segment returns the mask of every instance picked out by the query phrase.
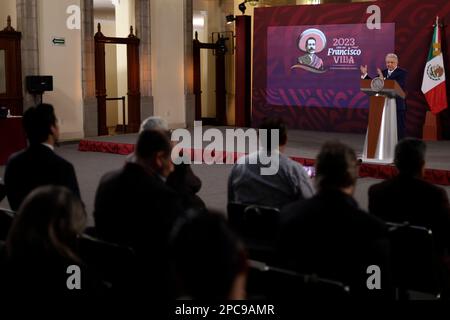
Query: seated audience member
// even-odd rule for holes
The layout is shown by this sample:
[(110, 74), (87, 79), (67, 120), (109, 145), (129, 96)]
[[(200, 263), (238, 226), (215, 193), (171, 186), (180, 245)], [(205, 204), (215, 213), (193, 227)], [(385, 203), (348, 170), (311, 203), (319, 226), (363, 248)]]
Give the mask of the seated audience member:
[[(278, 130), (279, 134), (279, 150), (274, 146), (270, 146), (270, 138), (267, 142), (261, 141), (262, 148), (256, 152), (240, 158), (234, 166), (229, 177), (228, 184), (228, 202), (259, 205), (280, 208), (289, 203), (297, 200), (311, 197), (314, 193), (314, 189), (310, 178), (302, 165), (292, 160), (284, 154), (285, 147), (287, 143), (287, 130), (285, 125), (281, 119), (266, 119), (259, 129), (266, 129), (269, 138), (272, 130)], [(262, 164), (259, 160), (262, 152), (267, 153), (267, 149), (275, 153), (279, 162), (278, 173), (271, 175), (261, 175), (261, 168), (270, 166)]]
[(182, 299), (227, 300), (245, 299), (245, 294), (247, 267), (246, 256), (243, 247), (237, 238), (228, 227), (224, 218), (220, 213), (208, 212), (191, 212), (184, 219), (180, 219), (174, 229), (171, 241), (171, 257), (173, 276), (177, 281), (178, 297)]
[[(21, 206), (10, 230), (6, 243), (6, 261), (3, 267), (0, 287), (10, 293), (23, 295), (45, 293), (90, 293), (95, 290), (94, 281), (91, 282), (85, 267), (77, 254), (77, 236), (82, 233), (85, 226), (86, 216), (83, 205), (77, 197), (73, 195), (71, 191), (64, 187), (58, 186), (43, 186), (37, 188), (26, 197)], [(81, 291), (76, 290), (72, 291), (68, 289), (67, 284), (68, 277), (67, 268), (72, 265), (77, 265), (81, 270)]]
[[(167, 178), (166, 184), (179, 193), (182, 198), (183, 207), (186, 209), (191, 208), (205, 208), (205, 204), (197, 194), (200, 190), (202, 185), (201, 181), (194, 173), (190, 165), (185, 163), (174, 165), (174, 170)], [(140, 131), (149, 130), (160, 130), (169, 131), (168, 123), (160, 117), (152, 116), (143, 121), (141, 125)]]
[(441, 188), (423, 180), (425, 164), (426, 145), (423, 141), (412, 138), (407, 138), (398, 143), (395, 150), (395, 164), (399, 172), (397, 176), (372, 186), (369, 190), (369, 209), (370, 213), (386, 221), (401, 223), (407, 221), (414, 225), (423, 226), (432, 229), (439, 251), (450, 248), (450, 211), (449, 200), (445, 190)]
[(281, 213), (281, 223), (279, 249), (282, 263), (286, 268), (295, 270), (301, 273), (312, 274), (339, 281), (350, 286), (351, 293), (364, 296), (383, 292), (369, 292), (366, 283), (368, 277), (367, 268), (372, 265), (378, 265), (381, 269), (381, 287), (383, 291), (390, 287), (388, 260), (389, 246), (386, 227), (383, 222), (361, 210), (353, 197), (357, 175), (357, 161), (355, 153), (351, 148), (338, 142), (328, 142), (323, 145), (316, 161), (316, 181), (317, 194), (310, 199), (296, 202), (285, 207)]
[(108, 173), (102, 177), (95, 196), (94, 215), (97, 235), (104, 240), (132, 247), (135, 251), (142, 269), (142, 286), (149, 285), (147, 282), (157, 278), (162, 282), (150, 284), (156, 289), (152, 292), (157, 293), (156, 287), (167, 288), (164, 275), (167, 270), (167, 249), (169, 234), (175, 219), (183, 213), (180, 199), (177, 193), (167, 186), (164, 181), (173, 170), (173, 164), (171, 160), (171, 142), (166, 132), (155, 130), (144, 130), (139, 136), (135, 152), (135, 161), (127, 162), (122, 169)]
[(11, 156), (6, 166), (5, 175), (5, 181), (7, 197), (12, 210), (16, 211), (19, 207), (25, 197), (35, 188), (44, 185), (55, 185), (64, 186), (70, 189), (76, 196), (80, 197), (78, 184), (73, 165), (55, 153), (54, 148), (58, 141), (59, 135), (59, 129), (54, 111), (53, 106), (46, 104), (42, 104), (30, 108), (24, 113), (23, 124), (29, 143), (29, 147)]

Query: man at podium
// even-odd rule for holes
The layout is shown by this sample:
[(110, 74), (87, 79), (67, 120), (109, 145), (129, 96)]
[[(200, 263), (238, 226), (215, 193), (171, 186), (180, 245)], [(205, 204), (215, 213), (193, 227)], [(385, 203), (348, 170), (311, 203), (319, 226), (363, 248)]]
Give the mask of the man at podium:
[[(378, 78), (379, 77), (385, 80), (396, 80), (401, 87), (403, 91), (405, 91), (406, 79), (407, 75), (407, 71), (398, 67), (398, 56), (393, 53), (387, 54), (385, 59), (386, 63), (386, 69), (382, 70), (378, 68), (377, 69)], [(405, 137), (406, 125), (406, 104), (404, 99), (397, 97), (396, 100), (397, 122), (397, 129), (398, 141)], [(368, 74), (368, 69), (366, 65), (360, 67), (362, 79), (372, 79)]]

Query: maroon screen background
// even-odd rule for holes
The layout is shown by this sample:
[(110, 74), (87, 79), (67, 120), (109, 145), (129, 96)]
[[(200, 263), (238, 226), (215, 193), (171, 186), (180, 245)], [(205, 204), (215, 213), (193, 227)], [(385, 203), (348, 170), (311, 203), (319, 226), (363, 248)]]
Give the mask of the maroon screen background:
[[(395, 51), (399, 57), (399, 66), (409, 71), (406, 87), (407, 95), (407, 132), (409, 136), (421, 137), (423, 124), (428, 107), (421, 91), (423, 73), (431, 42), (435, 18), (438, 14), (444, 26), (442, 30), (443, 53), (447, 79), (450, 78), (449, 68), (450, 58), (450, 53), (447, 49), (448, 37), (446, 30), (450, 21), (450, 0), (403, 0), (395, 1), (387, 0), (373, 2), (338, 4), (308, 5), (261, 8), (255, 8), (254, 26), (252, 112), (252, 126), (258, 126), (264, 117), (281, 117), (286, 121), (289, 127), (307, 130), (364, 133), (367, 126), (368, 109), (333, 108), (331, 102), (336, 98), (330, 95), (323, 97), (322, 104), (329, 107), (276, 106), (268, 104), (266, 97), (267, 73), (267, 27), (272, 26), (285, 26), (365, 23), (370, 14), (366, 13), (368, 6), (375, 4), (381, 8), (381, 23), (395, 23)], [(440, 114), (444, 139), (450, 139), (450, 112), (448, 108)], [(450, 98), (449, 89), (450, 83), (447, 83), (447, 94)]]

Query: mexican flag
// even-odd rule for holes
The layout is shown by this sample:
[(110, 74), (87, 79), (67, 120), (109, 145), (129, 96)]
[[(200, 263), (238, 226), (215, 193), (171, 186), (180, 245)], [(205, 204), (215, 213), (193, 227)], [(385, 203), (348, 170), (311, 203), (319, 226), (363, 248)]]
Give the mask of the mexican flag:
[(424, 72), (422, 86), (422, 90), (428, 103), (430, 110), (433, 114), (437, 114), (447, 108), (446, 83), (445, 72), (442, 52), (441, 51), (441, 33), (439, 29), (439, 18), (437, 17), (434, 29), (433, 38)]

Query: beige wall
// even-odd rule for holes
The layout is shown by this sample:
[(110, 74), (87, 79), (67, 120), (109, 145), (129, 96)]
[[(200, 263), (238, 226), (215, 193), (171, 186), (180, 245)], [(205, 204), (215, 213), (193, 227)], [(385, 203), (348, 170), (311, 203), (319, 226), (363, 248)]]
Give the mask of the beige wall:
[[(44, 93), (44, 102), (53, 104), (59, 121), (61, 136), (61, 140), (78, 139), (83, 137), (83, 128), (81, 72), (81, 35), (80, 30), (69, 30), (66, 25), (66, 21), (69, 16), (66, 12), (67, 7), (71, 5), (80, 5), (80, 0), (38, 0), (39, 57), (40, 75), (53, 75), (54, 92)], [(52, 46), (52, 40), (54, 36), (66, 38), (66, 46)]]
[(0, 0), (0, 30), (2, 30), (6, 27), (7, 23), (7, 16), (9, 15), (11, 16), (12, 26), (13, 28), (17, 29), (17, 17), (16, 4), (16, 0)]
[(164, 117), (168, 122), (171, 127), (185, 126), (185, 87), (184, 64), (184, 36), (183, 1), (175, 0), (151, 0), (151, 23), (152, 57), (151, 62), (154, 104), (154, 112), (156, 116)]

